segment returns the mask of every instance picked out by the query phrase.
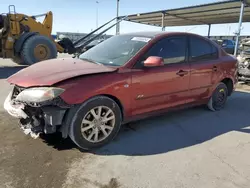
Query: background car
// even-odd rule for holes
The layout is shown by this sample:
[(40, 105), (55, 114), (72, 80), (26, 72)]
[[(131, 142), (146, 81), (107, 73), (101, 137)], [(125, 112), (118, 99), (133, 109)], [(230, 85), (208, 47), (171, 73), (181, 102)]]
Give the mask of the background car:
[(227, 54), (221, 47), (208, 39), (197, 35), (185, 33), (155, 32), (141, 32), (114, 36), (83, 53), (79, 59), (60, 59), (48, 60), (28, 67), (8, 78), (8, 82), (15, 86), (5, 101), (4, 107), (11, 115), (19, 118), (23, 129), (34, 137), (42, 133), (48, 134), (60, 131), (65, 139), (68, 135), (80, 148), (91, 149), (103, 146), (115, 138), (122, 124), (162, 113), (171, 110), (206, 104), (212, 111), (221, 110), (232, 93), (236, 82), (237, 66), (236, 58)]
[(224, 39), (222, 43), (222, 47), (227, 53), (231, 54), (234, 54), (235, 46), (235, 41), (234, 40), (226, 39), (225, 40)]
[(233, 40), (228, 39), (224, 39), (222, 40), (215, 40), (215, 42), (221, 46), (226, 52), (230, 54), (234, 54), (235, 46), (235, 41)]

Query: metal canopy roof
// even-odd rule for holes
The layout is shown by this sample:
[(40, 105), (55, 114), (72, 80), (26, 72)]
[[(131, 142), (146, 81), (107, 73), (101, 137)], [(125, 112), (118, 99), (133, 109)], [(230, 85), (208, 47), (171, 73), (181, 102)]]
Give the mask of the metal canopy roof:
[[(159, 26), (163, 27), (168, 26), (180, 26), (195, 25), (214, 24), (233, 23), (237, 23), (239, 20), (240, 11), (242, 0), (231, 0), (229, 1), (224, 1), (213, 3), (201, 5), (187, 7), (175, 9), (163, 10), (153, 12), (128, 15), (127, 20), (128, 21), (144, 24), (155, 26)], [(250, 21), (250, 7), (246, 5), (245, 7), (243, 21), (244, 22)], [(244, 4), (250, 4), (250, 0), (246, 0)], [(162, 19), (163, 19), (163, 23), (162, 24)], [(164, 19), (163, 18), (164, 13)]]

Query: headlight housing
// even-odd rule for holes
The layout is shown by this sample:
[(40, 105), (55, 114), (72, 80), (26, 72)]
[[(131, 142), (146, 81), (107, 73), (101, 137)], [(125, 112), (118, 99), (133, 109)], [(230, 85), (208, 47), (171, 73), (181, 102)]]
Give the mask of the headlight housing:
[(61, 95), (64, 91), (65, 90), (61, 88), (51, 87), (35, 87), (37, 88), (32, 88), (26, 89), (19, 93), (16, 98), (16, 101), (28, 102), (37, 103), (42, 102), (49, 101)]

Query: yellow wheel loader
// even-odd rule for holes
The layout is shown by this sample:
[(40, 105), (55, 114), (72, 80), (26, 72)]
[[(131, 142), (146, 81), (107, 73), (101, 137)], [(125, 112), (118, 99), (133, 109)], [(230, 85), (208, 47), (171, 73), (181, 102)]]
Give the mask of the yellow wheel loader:
[[(117, 22), (98, 34), (93, 37), (92, 39), (87, 39), (97, 31), (118, 18), (115, 18), (106, 23), (77, 41), (73, 43), (69, 38), (63, 38), (59, 41), (55, 41), (53, 37), (51, 36), (53, 20), (53, 16), (52, 12), (47, 12), (49, 13), (33, 16), (28, 16), (24, 14), (16, 13), (14, 5), (9, 5), (9, 13), (0, 15), (0, 58), (11, 58), (15, 62), (19, 64), (24, 64), (29, 65), (45, 60), (55, 58), (57, 57), (57, 52), (62, 53), (75, 54), (75, 58), (79, 56), (79, 54), (83, 52), (83, 48), (95, 39), (103, 34), (114, 26), (120, 22), (125, 19), (125, 17), (119, 18)], [(42, 16), (46, 16), (45, 17), (42, 23), (39, 22), (35, 19)]]
[[(71, 43), (67, 46), (63, 46), (60, 42), (55, 42), (51, 35), (52, 29), (53, 15), (51, 11), (45, 14), (34, 16), (28, 16), (24, 14), (17, 14), (13, 5), (9, 5), (9, 13), (0, 15), (0, 57), (5, 58), (11, 58), (15, 62), (19, 64), (25, 64), (30, 65), (40, 61), (57, 57), (57, 52), (64, 53), (74, 53), (75, 51), (74, 47), (72, 42), (67, 40), (66, 44)], [(45, 16), (44, 21), (41, 23), (36, 20), (36, 18), (41, 16)], [(13, 11), (10, 10), (13, 9)], [(64, 41), (65, 44), (65, 38)]]

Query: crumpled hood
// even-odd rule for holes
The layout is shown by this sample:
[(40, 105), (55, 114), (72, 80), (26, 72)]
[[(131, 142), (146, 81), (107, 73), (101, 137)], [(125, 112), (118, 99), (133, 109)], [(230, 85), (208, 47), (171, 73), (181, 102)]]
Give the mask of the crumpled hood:
[(112, 72), (118, 69), (92, 63), (78, 59), (70, 58), (62, 58), (60, 59), (52, 59), (37, 63), (26, 68), (21, 70), (7, 79), (8, 82), (22, 87), (43, 86), (47, 86), (52, 85), (61, 81), (78, 76), (99, 73)]

